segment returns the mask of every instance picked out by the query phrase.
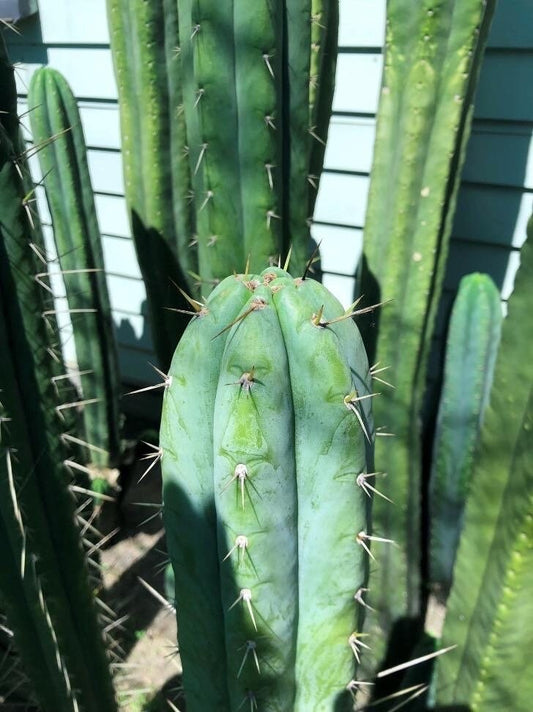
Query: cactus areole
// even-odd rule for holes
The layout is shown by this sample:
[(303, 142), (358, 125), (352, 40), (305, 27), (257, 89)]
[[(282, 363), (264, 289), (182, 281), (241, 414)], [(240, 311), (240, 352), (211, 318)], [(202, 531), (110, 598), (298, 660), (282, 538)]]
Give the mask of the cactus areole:
[(312, 279), (294, 279), (280, 268), (269, 268), (259, 275), (232, 275), (222, 281), (198, 310), (177, 347), (166, 384), (161, 429), (164, 513), (169, 553), (175, 572), (179, 648), (183, 665), (183, 681), (189, 712), (252, 710), (260, 712), (325, 712), (351, 709), (357, 663), (365, 640), (361, 635), (368, 568), (370, 488), (364, 485), (371, 472), (374, 431), (371, 414), (371, 374), (359, 332), (351, 317), (324, 287)]

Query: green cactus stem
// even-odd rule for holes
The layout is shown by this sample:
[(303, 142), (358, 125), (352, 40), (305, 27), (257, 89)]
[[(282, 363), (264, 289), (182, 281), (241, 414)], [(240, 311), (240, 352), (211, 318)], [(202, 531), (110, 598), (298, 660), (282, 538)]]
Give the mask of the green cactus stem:
[(177, 18), (177, 3), (166, 0), (147, 2), (143, 0), (108, 0), (107, 5), (110, 38), (119, 98), (126, 199), (133, 239), (147, 292), (154, 346), (162, 369), (167, 369), (184, 324), (176, 313), (167, 309), (179, 306), (179, 295), (174, 283), (179, 283), (191, 293), (196, 291), (194, 282), (185, 275), (198, 272), (196, 249), (190, 245), (195, 232), (189, 165), (186, 154), (187, 142), (183, 117), (181, 58), (179, 50)]
[(430, 479), (430, 515), (429, 583), (432, 591), (442, 603), (446, 600), (452, 583), (454, 562), (462, 526), (464, 507), (474, 465), (476, 461), (475, 451), (492, 382), (495, 361), (500, 339), (502, 315), (500, 294), (490, 277), (482, 274), (471, 274), (462, 279), (452, 311), (447, 338), (444, 377), (435, 432)]
[[(295, 273), (302, 273), (308, 257), (310, 208), (314, 199), (324, 151), (311, 155), (313, 144), (323, 146), (327, 133), (332, 94), (331, 77), (335, 68), (337, 19), (334, 2), (324, 2), (325, 10), (320, 14), (322, 46), (318, 60), (313, 56), (312, 39), (319, 39), (312, 26), (317, 22), (310, 0), (294, 0), (272, 3), (263, 0), (253, 6), (243, 2), (223, 10), (219, 4), (208, 2), (183, 2), (179, 4), (180, 40), (184, 85), (184, 105), (196, 210), (200, 276), (207, 281), (217, 280), (241, 267), (250, 258), (250, 269), (257, 269), (293, 247), (292, 267)], [(318, 127), (310, 124), (312, 118), (317, 120)], [(312, 163), (315, 177), (309, 176)]]
[[(386, 379), (395, 387), (384, 391), (375, 408), (376, 423), (396, 438), (379, 438), (376, 450), (376, 463), (389, 475), (384, 481), (384, 492), (396, 504), (392, 508), (386, 500), (376, 500), (374, 525), (386, 536), (395, 540), (399, 547), (386, 551), (371, 580), (372, 604), (378, 612), (369, 616), (370, 629), (385, 641), (393, 625), (401, 619), (420, 616), (420, 526), (421, 458), (420, 416), (424, 392), (428, 352), (440, 290), (463, 155), (470, 128), (473, 96), (490, 21), (496, 4), (491, 0), (449, 0), (437, 3), (429, 0), (414, 4), (408, 0), (392, 0), (388, 3), (384, 74), (379, 105), (374, 159), (364, 234), (364, 255), (361, 291), (371, 303), (392, 300), (379, 314), (377, 329), (373, 319), (359, 322), (371, 360), (389, 368)], [(378, 661), (383, 649), (379, 645), (373, 650)]]
[[(225, 275), (245, 269), (259, 270), (292, 248), (293, 273), (303, 273), (308, 258), (311, 219), (322, 164), (332, 101), (338, 17), (338, 0), (263, 0), (230, 4), (201, 0), (183, 0), (178, 3), (107, 0), (122, 119), (127, 194), (130, 210), (148, 230), (151, 225), (188, 276), (190, 293), (208, 293)], [(159, 329), (157, 312), (169, 279), (168, 267), (159, 275), (161, 254), (155, 252), (159, 240), (151, 240), (150, 256), (138, 223), (133, 225), (139, 258), (154, 311), (154, 332)], [(179, 204), (180, 224), (165, 207)], [(161, 166), (166, 163), (180, 167), (173, 175)], [(141, 136), (144, 126), (150, 138)], [(145, 206), (153, 203), (152, 214)]]
[(368, 363), (357, 328), (336, 299), (314, 280), (293, 279), (281, 269), (271, 267), (258, 275), (235, 275), (222, 281), (189, 325), (174, 355), (165, 394), (161, 427), (164, 515), (169, 551), (175, 574), (178, 632), (188, 710), (237, 710), (245, 704), (258, 709), (304, 712), (352, 709), (350, 692), (364, 639), (360, 636), (365, 606), (362, 597), (368, 573), (370, 490), (364, 485), (372, 472), (373, 431)]
[[(13, 106), (3, 104), (0, 113), (0, 417), (0, 591), (1, 605), (14, 632), (16, 645), (43, 709), (47, 712), (85, 711), (115, 712), (116, 708), (110, 674), (78, 529), (75, 522), (75, 501), (68, 487), (68, 475), (65, 465), (68, 452), (61, 437), (67, 428), (67, 419), (61, 420), (54, 384), (61, 367), (58, 351), (57, 334), (52, 313), (46, 321), (43, 315), (53, 307), (51, 296), (34, 278), (42, 269), (43, 246), (37, 218), (31, 215), (28, 198), (29, 174), (20, 150), (21, 142)], [(15, 95), (12, 71), (8, 69), (2, 37), (0, 43), (0, 64), (6, 89), (0, 96)]]
[(118, 357), (106, 280), (103, 254), (87, 160), (83, 130), (76, 101), (64, 77), (54, 69), (45, 67), (36, 71), (32, 77), (28, 93), (29, 113), (34, 142), (37, 150), (53, 224), (54, 236), (72, 322), (77, 361), (83, 397), (87, 404), (83, 411), (86, 438), (90, 446), (90, 463), (98, 468), (116, 466), (119, 460), (120, 446), (119, 376)]
[(533, 614), (531, 606), (531, 593), (533, 582), (533, 471), (533, 382), (531, 364), (531, 305), (533, 278), (533, 220), (529, 221), (527, 241), (521, 250), (521, 262), (502, 328), (501, 343), (496, 363), (493, 384), (481, 434), (481, 443), (476, 459), (454, 573), (454, 582), (448, 602), (442, 640), (444, 646), (454, 644), (457, 648), (437, 663), (436, 700), (439, 705), (468, 705), (473, 712), (496, 709), (526, 712), (532, 707), (533, 679), (529, 673), (527, 654), (533, 644)]
[(323, 166), (324, 156), (330, 120), (334, 89), (338, 43), (339, 3), (329, 0), (313, 0), (311, 10), (311, 58), (309, 74), (309, 108), (310, 112), (309, 125), (314, 135), (311, 144), (308, 181), (312, 189), (309, 194), (308, 216), (312, 216), (318, 192), (318, 186)]

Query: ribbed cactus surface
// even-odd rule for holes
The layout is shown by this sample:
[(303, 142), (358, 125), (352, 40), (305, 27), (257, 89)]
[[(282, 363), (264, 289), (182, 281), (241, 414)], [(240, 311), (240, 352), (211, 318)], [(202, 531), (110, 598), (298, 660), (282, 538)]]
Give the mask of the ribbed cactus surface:
[(120, 415), (118, 401), (120, 384), (117, 349), (114, 337), (111, 310), (106, 280), (103, 253), (87, 159), (83, 129), (75, 97), (64, 77), (57, 71), (49, 67), (41, 67), (32, 77), (28, 93), (29, 114), (34, 142), (38, 148), (38, 155), (53, 225), (54, 237), (70, 312), (82, 392), (86, 405), (83, 411), (86, 439), (91, 446), (90, 463), (99, 468), (113, 466), (118, 463), (120, 446)]
[(71, 408), (62, 409), (55, 386), (65, 381), (52, 295), (34, 278), (40, 273), (42, 282), (47, 271), (43, 241), (38, 220), (30, 210), (31, 182), (23, 153), (16, 110), (16, 95), (13, 71), (4, 52), (3, 38), (0, 34), (0, 239), (0, 551), (0, 592), (1, 606), (14, 633), (14, 640), (41, 707), (46, 712), (115, 712), (116, 706), (109, 668), (76, 518), (76, 503), (69, 489), (68, 459), (71, 454), (64, 437), (72, 434)]
[(433, 447), (429, 494), (430, 520), (429, 579), (432, 592), (444, 603), (449, 592), (453, 577), (453, 567), (463, 521), (463, 513), (472, 473), (476, 460), (476, 448), (491, 385), (500, 337), (502, 314), (500, 293), (489, 275), (474, 273), (462, 278), (452, 311), (447, 337), (444, 376)]
[(372, 473), (373, 432), (368, 361), (356, 326), (334, 297), (313, 280), (291, 278), (283, 269), (271, 268), (258, 275), (235, 275), (222, 281), (190, 323), (176, 351), (167, 381), (161, 429), (165, 524), (170, 555), (175, 572), (179, 647), (183, 662), (188, 711), (251, 709), (294, 712), (350, 709), (350, 686), (362, 645), (363, 591), (367, 580), (370, 495), (365, 478)]
[[(268, 0), (225, 2), (206, 0), (152, 1), (108, 0), (108, 14), (120, 102), (127, 197), (138, 255), (154, 311), (154, 335), (158, 352), (162, 358), (170, 340), (176, 343), (176, 330), (165, 334), (160, 307), (169, 305), (171, 279), (188, 281), (188, 291), (206, 293), (226, 275), (243, 269), (249, 259), (252, 270), (259, 270), (292, 248), (292, 263), (296, 271), (302, 273), (309, 255), (310, 224), (320, 176), (331, 108), (337, 44), (338, 0)], [(176, 325), (175, 314), (165, 317)]]
[[(372, 605), (380, 612), (370, 616), (378, 629), (388, 631), (402, 618), (416, 618), (420, 611), (421, 585), (421, 412), (425, 390), (428, 355), (442, 281), (460, 171), (471, 122), (473, 97), (490, 22), (495, 6), (494, 0), (423, 0), (414, 4), (411, 0), (390, 0), (387, 5), (385, 60), (364, 236), (364, 255), (361, 292), (372, 302), (392, 300), (375, 318), (360, 324), (372, 360), (387, 368), (387, 379), (392, 385), (376, 403), (376, 422), (396, 438), (381, 438), (376, 447), (376, 462), (389, 475), (384, 481), (384, 490), (396, 506), (391, 508), (385, 500), (376, 500), (375, 523), (385, 535), (397, 541), (398, 547), (387, 551), (381, 566), (371, 576)], [(376, 647), (374, 652), (378, 660), (383, 651)]]
[(454, 581), (448, 604), (442, 639), (442, 645), (457, 645), (456, 649), (441, 659), (437, 666), (436, 698), (439, 705), (466, 705), (474, 712), (492, 709), (526, 712), (531, 709), (533, 678), (530, 673), (528, 654), (533, 644), (533, 610), (531, 604), (533, 573), (533, 392), (531, 305), (533, 278), (533, 220), (529, 221), (527, 241), (521, 251), (521, 262), (502, 328), (501, 344), (496, 362), (493, 385), (486, 413), (465, 513), (464, 525), (454, 571)]

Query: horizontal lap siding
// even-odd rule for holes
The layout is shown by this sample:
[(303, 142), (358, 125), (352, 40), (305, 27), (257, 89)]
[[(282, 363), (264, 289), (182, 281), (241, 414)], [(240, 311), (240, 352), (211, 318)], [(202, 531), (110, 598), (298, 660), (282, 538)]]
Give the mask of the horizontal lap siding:
[[(500, 2), (493, 25), (479, 87), (474, 122), (453, 231), (451, 257), (444, 291), (450, 301), (461, 275), (474, 270), (488, 270), (501, 286), (504, 299), (510, 292), (518, 251), (525, 235), (525, 225), (533, 206), (533, 155), (530, 150), (533, 119), (533, 12), (530, 0), (513, 0), (513, 4)], [(35, 20), (21, 27), (25, 35), (11, 38), (11, 57), (21, 62), (16, 74), (22, 112), (26, 109), (25, 97), (31, 72), (47, 62), (65, 75), (77, 97), (87, 141), (89, 164), (94, 186), (114, 315), (121, 349), (121, 362), (125, 381), (153, 380), (153, 373), (146, 361), (153, 359), (144, 314), (145, 294), (131, 239), (124, 199), (117, 95), (108, 40), (104, 0), (41, 0), (40, 28)], [(320, 243), (325, 282), (347, 306), (353, 300), (354, 278), (359, 260), (375, 129), (375, 120), (383, 58), (382, 47), (385, 18), (385, 0), (341, 0), (338, 69), (332, 121), (312, 233)], [(443, 328), (442, 316), (439, 323), (439, 333)]]

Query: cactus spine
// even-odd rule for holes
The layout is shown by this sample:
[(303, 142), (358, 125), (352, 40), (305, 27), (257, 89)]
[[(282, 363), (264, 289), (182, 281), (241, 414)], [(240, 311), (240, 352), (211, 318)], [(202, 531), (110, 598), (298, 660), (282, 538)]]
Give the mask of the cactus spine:
[(530, 314), (533, 277), (533, 220), (529, 221), (527, 241), (521, 250), (521, 262), (502, 328), (501, 344), (496, 363), (493, 384), (482, 430), (481, 441), (466, 507), (463, 532), (460, 542), (442, 638), (443, 645), (456, 644), (458, 649), (438, 662), (436, 696), (439, 705), (464, 704), (476, 712), (486, 709), (509, 709), (524, 712), (530, 709), (533, 685), (523, 656), (533, 640), (533, 616), (531, 606), (531, 594), (533, 563), (533, 467), (531, 459), (533, 444), (533, 384), (530, 353), (532, 335)]
[(430, 478), (429, 512), (430, 524), (429, 561), (429, 580), (431, 589), (442, 603), (446, 600), (452, 583), (454, 562), (462, 525), (464, 507), (476, 458), (475, 451), (492, 381), (495, 361), (500, 339), (502, 312), (499, 292), (488, 275), (470, 274), (461, 281), (451, 316), (447, 339), (444, 378), (434, 440)]
[(37, 147), (48, 203), (52, 217), (55, 241), (73, 324), (73, 331), (83, 396), (87, 403), (83, 413), (86, 440), (93, 446), (90, 452), (91, 463), (98, 468), (114, 466), (118, 463), (120, 446), (119, 379), (118, 359), (106, 280), (102, 248), (87, 160), (83, 131), (76, 101), (66, 81), (58, 71), (46, 67), (38, 70), (32, 77), (28, 93), (29, 113), (34, 141)]
[(380, 468), (388, 472), (385, 493), (397, 504), (393, 508), (385, 501), (375, 501), (375, 527), (397, 542), (401, 551), (389, 549), (371, 581), (372, 603), (380, 613), (370, 616), (377, 628), (388, 633), (399, 618), (420, 616), (420, 526), (421, 452), (420, 413), (424, 391), (428, 352), (441, 285), (462, 158), (471, 123), (472, 99), (487, 34), (495, 3), (476, 0), (416, 3), (416, 9), (409, 0), (393, 0), (388, 3), (384, 77), (381, 92), (371, 183), (364, 234), (364, 257), (361, 292), (373, 301), (393, 300), (379, 315), (378, 330), (362, 323), (364, 338), (372, 360), (389, 367), (387, 379), (396, 387), (385, 392), (376, 407), (376, 421), (396, 436), (392, 445), (387, 438), (378, 443), (376, 458)]
[(372, 471), (373, 434), (368, 364), (358, 331), (337, 301), (318, 282), (292, 279), (285, 271), (273, 267), (258, 275), (239, 275), (223, 279), (188, 327), (175, 353), (165, 394), (161, 430), (165, 522), (169, 550), (175, 573), (179, 639), (188, 709), (236, 710), (246, 702), (252, 709), (309, 711), (350, 709), (349, 689), (360, 650), (363, 606), (360, 602), (368, 571), (369, 501), (363, 482)]
[[(127, 196), (139, 258), (154, 312), (154, 334), (157, 346), (161, 320), (160, 307), (169, 305), (170, 279), (189, 281), (189, 292), (197, 291), (198, 277), (204, 292), (250, 261), (250, 269), (259, 270), (292, 246), (292, 263), (296, 272), (304, 272), (310, 241), (309, 224), (321, 170), (333, 91), (338, 14), (337, 0), (283, 0), (228, 4), (196, 0), (144, 3), (107, 0), (122, 118)], [(174, 256), (184, 275), (168, 259), (160, 270), (165, 251)], [(177, 205), (174, 220), (167, 207)], [(166, 164), (175, 168), (175, 172), (162, 168)]]
[(65, 461), (69, 455), (61, 438), (68, 426), (68, 419), (60, 421), (54, 384), (56, 376), (61, 375), (60, 360), (54, 361), (52, 351), (58, 346), (53, 314), (46, 321), (43, 317), (50, 308), (51, 296), (33, 277), (44, 268), (38, 256), (44, 254), (37, 218), (29, 213), (28, 197), (30, 181), (23, 157), (16, 113), (15, 82), (0, 38), (0, 70), (2, 81), (0, 116), (0, 315), (1, 340), (0, 397), (0, 538), (2, 553), (0, 560), (0, 596), (19, 651), (43, 709), (50, 712), (78, 710), (114, 712), (116, 708), (107, 659), (105, 654), (75, 517), (75, 502), (69, 490)]

